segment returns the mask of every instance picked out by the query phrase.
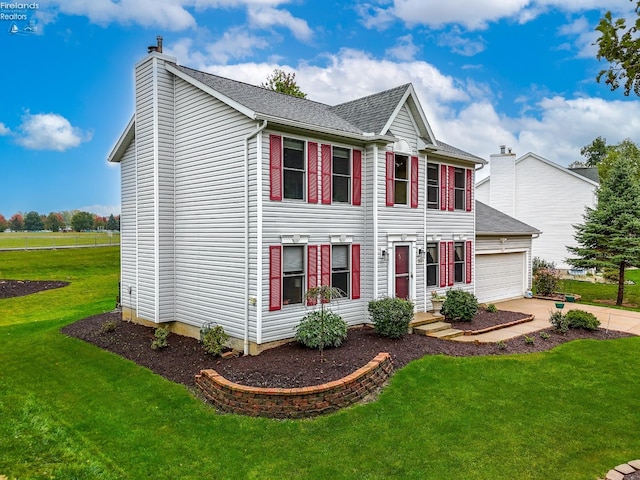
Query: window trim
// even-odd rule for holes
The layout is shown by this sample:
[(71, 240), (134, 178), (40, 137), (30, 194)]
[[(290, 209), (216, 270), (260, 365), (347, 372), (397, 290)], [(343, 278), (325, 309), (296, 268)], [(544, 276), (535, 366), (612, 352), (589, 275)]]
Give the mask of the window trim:
[[(308, 263), (307, 252), (307, 248), (305, 248), (305, 244), (281, 244), (282, 251), (281, 264), (281, 305), (284, 307), (288, 305), (305, 305), (305, 295), (306, 279), (308, 272), (307, 261)], [(291, 274), (287, 274), (284, 269), (285, 250), (290, 248), (298, 248), (302, 250), (302, 271), (299, 273)], [(285, 278), (295, 278), (300, 276), (301, 280), (301, 302), (293, 302), (289, 301), (285, 303), (285, 291), (284, 284)]]
[[(454, 270), (454, 283), (465, 283), (466, 279), (466, 267), (467, 269), (466, 260), (466, 250), (467, 250), (465, 241), (454, 241), (453, 244), (453, 250), (454, 254), (453, 258)], [(455, 260), (455, 253), (459, 248), (463, 254), (461, 260)], [(461, 280), (456, 279), (458, 268), (460, 268), (461, 276)]]
[[(307, 203), (308, 193), (309, 169), (308, 160), (308, 141), (303, 139), (286, 136), (282, 136), (282, 199), (288, 201), (302, 202)], [(285, 166), (285, 142), (288, 140), (302, 143), (303, 169), (292, 168)], [(301, 184), (302, 190), (302, 198), (295, 198), (287, 197), (286, 193), (285, 170), (295, 172), (303, 172)]]
[[(347, 286), (346, 284), (347, 289), (344, 297), (340, 297), (337, 299), (351, 299), (352, 295), (352, 244), (348, 243), (331, 243), (330, 266), (331, 282), (330, 286), (334, 289), (334, 282), (333, 277), (335, 273), (346, 274)], [(335, 258), (334, 251), (334, 247), (345, 247), (347, 254), (346, 269), (342, 269), (339, 271), (335, 271), (333, 264)]]
[[(426, 283), (427, 287), (439, 287), (440, 285), (439, 272), (440, 274), (440, 260), (439, 255), (440, 251), (438, 242), (427, 242), (425, 250), (425, 269)], [(435, 283), (431, 284), (429, 282), (429, 277), (428, 272), (430, 267), (435, 268), (436, 273), (435, 278)], [(428, 253), (430, 246), (435, 250), (435, 263), (429, 263), (428, 258)]]
[[(427, 176), (426, 174), (427, 182), (427, 193), (426, 208), (432, 210), (440, 210), (440, 191), (441, 187), (440, 182), (440, 172), (441, 174), (440, 164), (437, 163), (427, 162)], [(435, 204), (429, 201), (429, 192), (435, 189), (436, 193), (436, 197)], [(435, 184), (434, 184), (432, 178), (430, 181), (429, 174), (430, 169), (436, 171)]]
[[(333, 145), (331, 147), (331, 203), (344, 204), (353, 204), (353, 181), (354, 177), (353, 166), (353, 148), (341, 147)], [(334, 163), (336, 157), (334, 153), (336, 149), (346, 151), (347, 155), (347, 163), (349, 170), (348, 175), (335, 172), (335, 167)], [(336, 177), (341, 178), (347, 178), (348, 182), (347, 194), (348, 200), (346, 201), (340, 201), (335, 199), (335, 194), (336, 190), (334, 187), (334, 180)]]
[[(467, 211), (467, 201), (466, 197), (467, 193), (467, 169), (462, 167), (454, 167), (453, 195), (454, 209), (456, 211)], [(463, 181), (461, 186), (456, 185), (456, 176), (460, 173)], [(461, 199), (460, 206), (458, 206), (457, 197), (457, 192), (461, 192), (462, 197)]]

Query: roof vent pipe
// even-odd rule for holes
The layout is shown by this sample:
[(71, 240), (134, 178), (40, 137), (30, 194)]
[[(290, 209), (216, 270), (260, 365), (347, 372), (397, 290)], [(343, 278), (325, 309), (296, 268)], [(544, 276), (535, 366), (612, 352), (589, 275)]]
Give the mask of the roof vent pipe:
[(506, 145), (500, 145), (500, 152), (501, 154), (505, 154)]
[(148, 53), (156, 52), (158, 53), (162, 53), (162, 46), (163, 38), (162, 36), (158, 36), (156, 37), (157, 41), (157, 45), (153, 45), (148, 47)]

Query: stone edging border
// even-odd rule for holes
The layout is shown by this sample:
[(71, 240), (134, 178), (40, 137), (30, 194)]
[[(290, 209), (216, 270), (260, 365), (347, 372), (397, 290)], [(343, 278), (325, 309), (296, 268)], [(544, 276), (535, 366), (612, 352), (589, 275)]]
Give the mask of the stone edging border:
[(522, 319), (498, 325), (496, 325), (482, 329), (478, 330), (465, 330), (464, 333), (465, 336), (472, 335), (477, 335), (504, 328), (516, 325), (533, 321), (535, 317), (534, 315), (530, 315), (530, 316)]
[(640, 459), (636, 460), (632, 460), (627, 463), (619, 465), (610, 470), (606, 475), (605, 480), (624, 480), (625, 475), (634, 473), (640, 470)]
[(206, 398), (220, 410), (229, 413), (276, 418), (298, 418), (311, 417), (339, 410), (359, 402), (367, 396), (380, 390), (393, 372), (393, 365), (390, 353), (379, 353), (372, 361), (344, 378), (316, 386), (293, 388), (263, 388), (241, 385), (230, 381), (211, 369), (201, 371), (196, 377), (196, 384)]

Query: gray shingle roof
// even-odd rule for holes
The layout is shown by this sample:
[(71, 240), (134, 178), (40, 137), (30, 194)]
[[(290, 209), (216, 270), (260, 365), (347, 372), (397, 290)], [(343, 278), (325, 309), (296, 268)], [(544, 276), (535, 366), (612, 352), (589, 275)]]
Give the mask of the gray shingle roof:
[(576, 167), (574, 168), (569, 168), (569, 170), (595, 182), (600, 183), (599, 174), (597, 167)]
[(332, 111), (328, 105), (284, 94), (271, 90), (177, 65), (171, 64), (176, 68), (187, 75), (215, 90), (247, 108), (257, 113), (316, 126), (362, 135), (363, 131)]
[(539, 230), (516, 219), (479, 201), (476, 201), (476, 234), (516, 234), (529, 235), (541, 233)]
[(411, 84), (406, 84), (401, 86), (331, 107), (330, 110), (354, 125), (358, 126), (362, 131), (371, 133), (380, 134), (405, 93)]
[(438, 149), (448, 153), (453, 154), (459, 156), (463, 156), (475, 158), (481, 160), (484, 164), (486, 161), (480, 157), (469, 153), (458, 148), (436, 139)]

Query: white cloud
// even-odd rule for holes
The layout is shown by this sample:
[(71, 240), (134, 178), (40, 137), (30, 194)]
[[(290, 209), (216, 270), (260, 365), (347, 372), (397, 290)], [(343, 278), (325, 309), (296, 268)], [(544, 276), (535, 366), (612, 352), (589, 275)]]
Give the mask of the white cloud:
[(99, 216), (108, 217), (112, 214), (116, 216), (120, 215), (121, 211), (121, 205), (105, 205), (97, 204), (95, 205), (85, 206), (78, 208), (79, 211), (83, 211), (88, 212), (95, 214)]
[(451, 31), (440, 34), (437, 41), (438, 45), (450, 47), (452, 52), (465, 56), (473, 56), (483, 51), (486, 47), (484, 40), (480, 37), (476, 40), (466, 39), (458, 27), (454, 27)]
[(246, 31), (246, 29), (239, 27), (234, 27), (223, 34), (222, 38), (206, 47), (207, 53), (207, 58), (217, 62), (226, 63), (231, 59), (245, 58), (253, 54), (256, 49), (264, 49), (270, 45), (264, 38), (258, 37)]
[(595, 58), (597, 51), (597, 46), (594, 44), (600, 35), (595, 29), (595, 26), (589, 24), (588, 20), (583, 17), (579, 17), (572, 22), (564, 25), (558, 30), (558, 35), (569, 37), (572, 41), (572, 47), (578, 50), (577, 57), (582, 58)]
[(11, 130), (7, 127), (3, 124), (5, 123), (0, 122), (0, 136), (4, 136), (9, 135), (11, 134)]
[(68, 120), (60, 115), (52, 113), (44, 114), (32, 114), (28, 112), (22, 118), (22, 124), (18, 127), (16, 142), (26, 148), (36, 150), (47, 150), (64, 151), (70, 148), (77, 147), (81, 143), (91, 140), (92, 134), (84, 132), (80, 129), (72, 126)]
[(276, 26), (281, 26), (289, 29), (296, 38), (302, 41), (308, 41), (312, 38), (313, 33), (306, 21), (295, 17), (289, 11), (268, 7), (249, 7), (248, 12), (249, 20), (251, 26), (261, 28), (268, 28)]
[(366, 28), (371, 29), (383, 30), (389, 27), (397, 19), (392, 8), (381, 7), (365, 3), (358, 5), (355, 7), (358, 14), (360, 16), (361, 22)]
[(398, 38), (398, 41), (395, 46), (390, 48), (386, 50), (386, 54), (398, 60), (403, 61), (410, 61), (414, 59), (417, 53), (419, 53), (419, 48), (413, 42), (412, 35), (409, 34)]

